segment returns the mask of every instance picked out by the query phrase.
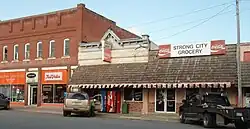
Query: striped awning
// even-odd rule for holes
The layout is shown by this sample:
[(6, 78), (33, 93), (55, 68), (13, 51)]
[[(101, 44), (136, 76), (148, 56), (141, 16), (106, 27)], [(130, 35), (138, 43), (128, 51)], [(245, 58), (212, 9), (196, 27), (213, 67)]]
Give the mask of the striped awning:
[(95, 89), (112, 88), (160, 88), (158, 89), (165, 88), (229, 88), (231, 87), (231, 83), (229, 82), (209, 82), (207, 83), (204, 82), (200, 83), (153, 83), (135, 84), (84, 84), (70, 85), (68, 86), (72, 89), (76, 88), (91, 89)]

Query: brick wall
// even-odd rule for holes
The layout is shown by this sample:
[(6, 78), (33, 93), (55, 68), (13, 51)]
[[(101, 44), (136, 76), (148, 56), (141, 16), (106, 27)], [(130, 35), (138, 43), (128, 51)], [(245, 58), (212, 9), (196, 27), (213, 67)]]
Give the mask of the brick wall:
[(141, 112), (143, 107), (143, 102), (128, 102), (128, 109), (130, 113), (133, 112), (131, 113), (136, 112)]

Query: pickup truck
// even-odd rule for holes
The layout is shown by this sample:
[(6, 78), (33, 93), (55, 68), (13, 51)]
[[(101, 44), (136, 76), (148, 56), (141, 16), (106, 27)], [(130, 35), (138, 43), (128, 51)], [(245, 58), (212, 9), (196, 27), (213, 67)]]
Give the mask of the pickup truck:
[(242, 107), (244, 108), (233, 107), (230, 103), (227, 96), (225, 94), (221, 93), (205, 92), (207, 93), (199, 94), (193, 94), (187, 97), (187, 99), (182, 101), (184, 103), (180, 106), (179, 111), (180, 123), (185, 123), (188, 121), (194, 121), (201, 122), (205, 128), (212, 128), (217, 126), (217, 123), (221, 122), (225, 125), (231, 123), (235, 125), (236, 129), (248, 129), (250, 120), (250, 108)]

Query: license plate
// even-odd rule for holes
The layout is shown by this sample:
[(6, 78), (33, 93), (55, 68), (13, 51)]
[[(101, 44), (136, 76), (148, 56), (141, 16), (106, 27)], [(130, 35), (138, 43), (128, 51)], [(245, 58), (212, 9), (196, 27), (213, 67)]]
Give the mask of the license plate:
[(242, 113), (236, 113), (236, 116), (241, 116), (239, 117), (243, 116)]
[(81, 102), (72, 102), (72, 105), (81, 105)]

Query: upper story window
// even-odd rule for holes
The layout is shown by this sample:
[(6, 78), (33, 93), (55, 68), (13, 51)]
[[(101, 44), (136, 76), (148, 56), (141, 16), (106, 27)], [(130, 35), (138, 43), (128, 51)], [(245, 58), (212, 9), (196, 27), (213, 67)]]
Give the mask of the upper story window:
[(42, 58), (42, 42), (38, 42), (37, 45), (37, 58)]
[(250, 62), (250, 51), (245, 51), (244, 54), (244, 60), (243, 58), (244, 62)]
[(70, 44), (70, 40), (69, 39), (65, 39), (64, 42), (64, 49), (63, 53), (65, 53), (62, 55), (67, 56), (69, 56), (69, 51), (70, 47), (69, 49)]
[(28, 43), (26, 44), (25, 45), (25, 59), (30, 59), (30, 44)]
[(14, 60), (18, 60), (18, 50), (19, 52), (18, 47), (20, 47), (16, 44), (15, 46), (14, 44)]
[(9, 47), (5, 46), (3, 48), (3, 61), (7, 61), (8, 57), (8, 48)]
[(49, 44), (49, 57), (55, 57), (55, 40), (51, 40)]

